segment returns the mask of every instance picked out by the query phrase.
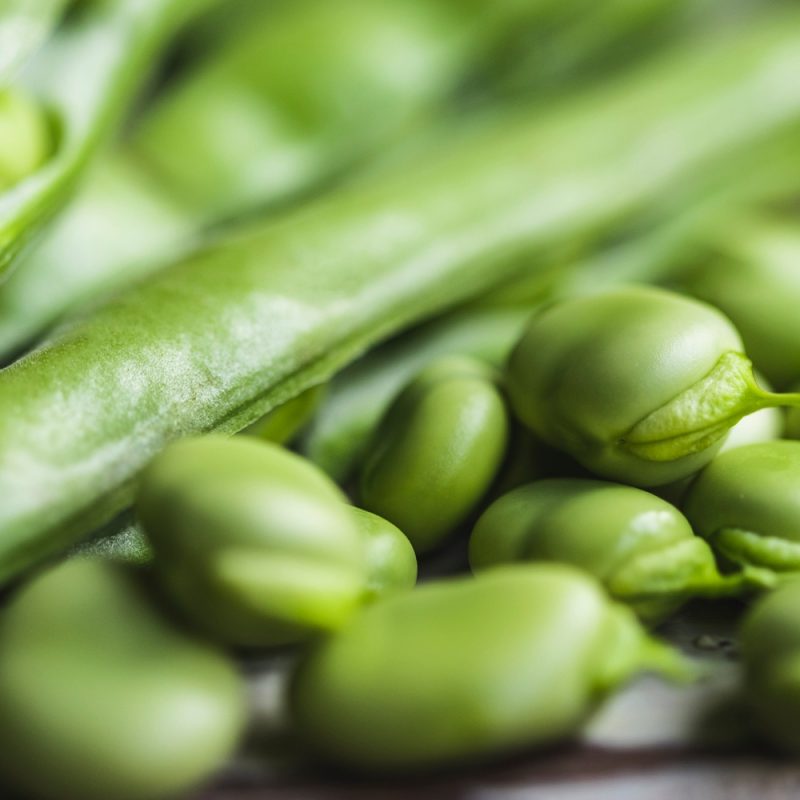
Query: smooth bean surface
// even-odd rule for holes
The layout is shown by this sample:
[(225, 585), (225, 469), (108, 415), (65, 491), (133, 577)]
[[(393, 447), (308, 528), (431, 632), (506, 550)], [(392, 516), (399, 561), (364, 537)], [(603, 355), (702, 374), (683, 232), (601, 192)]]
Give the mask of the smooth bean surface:
[(157, 457), (143, 475), (136, 510), (154, 550), (156, 572), (172, 600), (197, 627), (224, 642), (246, 646), (278, 645), (299, 641), (344, 624), (359, 604), (367, 589), (364, 544), (344, 496), (330, 480), (307, 461), (278, 446), (241, 437), (208, 436), (176, 442)]
[(560, 302), (535, 315), (509, 359), (508, 388), (513, 407), (524, 423), (551, 445), (567, 451), (595, 474), (640, 486), (656, 486), (686, 478), (708, 463), (721, 446), (728, 431), (743, 417), (765, 407), (797, 404), (798, 395), (775, 396), (757, 385), (737, 331), (726, 317), (710, 306), (665, 290), (632, 286)]
[(23, 587), (0, 614), (0, 775), (29, 796), (46, 800), (154, 800), (184, 794), (223, 765), (241, 736), (245, 718), (244, 687), (236, 667), (224, 654), (173, 625), (131, 570), (80, 558), (47, 571)]
[(508, 419), (504, 399), (497, 386), (493, 370), (480, 362), (464, 357), (451, 357), (429, 364), (395, 399), (377, 428), (361, 475), (360, 498), (364, 507), (385, 517), (403, 530), (419, 554), (434, 549), (462, 522), (486, 492), (499, 469), (506, 451), (508, 436)]
[(716, 595), (743, 591), (749, 583), (743, 575), (721, 577), (708, 544), (694, 534), (686, 518), (671, 504), (643, 490), (618, 484), (580, 479), (553, 479), (535, 482), (518, 488), (495, 501), (480, 517), (470, 538), (470, 563), (477, 572), (496, 564), (520, 561), (546, 561), (573, 564), (598, 578), (615, 598), (630, 605), (642, 619), (652, 622), (662, 620), (693, 595)]
[(795, 756), (800, 752), (800, 614), (800, 582), (793, 580), (761, 600), (748, 612), (741, 629), (741, 647), (745, 670), (745, 691), (748, 704), (759, 732), (776, 747)]
[(359, 508), (353, 508), (352, 512), (355, 517), (355, 521), (364, 542), (368, 593), (375, 599), (396, 591), (413, 588), (417, 578), (417, 559), (412, 545), (404, 533), (391, 523), (379, 516)]
[(610, 602), (595, 581), (572, 567), (552, 565), (501, 566), (475, 578), (457, 578), (425, 584), (413, 592), (399, 594), (367, 608), (344, 630), (319, 645), (301, 665), (292, 689), (293, 714), (300, 734), (311, 747), (329, 761), (360, 771), (405, 772), (429, 769), (457, 762), (473, 763), (504, 752), (549, 744), (572, 734), (606, 693), (642, 667), (682, 671), (676, 655), (647, 637), (629, 610)]
[(684, 509), (696, 532), (706, 538), (716, 550), (735, 563), (757, 565), (780, 573), (800, 570), (800, 493), (796, 490), (800, 482), (800, 442), (783, 440), (744, 446), (719, 455), (697, 478), (689, 489), (684, 504)]

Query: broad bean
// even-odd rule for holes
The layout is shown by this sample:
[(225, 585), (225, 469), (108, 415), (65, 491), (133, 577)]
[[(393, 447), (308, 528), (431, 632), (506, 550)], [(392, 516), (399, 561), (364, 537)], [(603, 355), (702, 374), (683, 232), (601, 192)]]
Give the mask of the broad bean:
[(719, 455), (699, 475), (688, 490), (684, 504), (684, 511), (697, 533), (707, 539), (714, 549), (734, 563), (761, 567), (780, 573), (800, 571), (800, 495), (797, 490), (800, 479), (800, 442), (780, 440), (743, 446)]
[[(364, 458), (377, 426), (394, 399), (415, 374), (434, 361), (450, 355), (469, 356), (501, 368), (530, 315), (530, 307), (469, 307), (433, 320), (399, 336), (371, 351), (333, 378), (316, 414), (298, 443), (302, 452), (340, 483), (349, 480)], [(533, 279), (536, 283), (547, 279), (540, 275)]]
[(301, 737), (324, 758), (355, 770), (374, 772), (408, 772), (485, 759), (510, 751), (547, 745), (573, 734), (601, 698), (640, 669), (654, 668), (667, 674), (684, 673), (684, 663), (671, 651), (647, 637), (628, 609), (610, 602), (595, 581), (572, 567), (552, 565), (499, 566), (475, 578), (456, 578), (426, 584), (412, 592), (398, 594), (366, 609), (339, 633), (322, 642), (300, 665), (291, 689), (293, 716)]
[(369, 596), (374, 599), (396, 591), (412, 588), (416, 584), (417, 574), (417, 559), (413, 548), (406, 535), (390, 522), (377, 515), (359, 508), (351, 509), (364, 544), (367, 576), (367, 588)]
[(600, 580), (614, 598), (631, 606), (641, 618), (649, 622), (657, 622), (670, 614), (691, 596), (718, 596), (770, 585), (769, 576), (753, 570), (724, 577), (718, 571), (712, 551), (704, 540), (694, 534), (686, 518), (671, 504), (641, 489), (607, 482), (577, 479), (549, 479), (522, 486), (496, 500), (480, 517), (470, 538), (470, 563), (477, 572), (497, 564), (521, 561), (561, 562), (579, 567)]
[(778, 388), (783, 389), (800, 379), (800, 315), (796, 312), (800, 301), (800, 273), (797, 268), (800, 251), (800, 228), (795, 221), (738, 217), (729, 221), (702, 254), (702, 261), (684, 273), (677, 284), (681, 289), (721, 309), (733, 322), (741, 334), (744, 344), (756, 367)]
[(523, 422), (549, 443), (564, 450), (597, 475), (641, 486), (657, 486), (686, 478), (708, 463), (724, 442), (726, 434), (741, 418), (762, 408), (800, 404), (800, 395), (777, 395), (757, 386), (737, 331), (726, 317), (706, 304), (660, 289), (630, 286), (558, 303), (536, 314), (511, 355), (508, 368), (508, 390), (512, 405)]
[(153, 548), (156, 574), (171, 599), (196, 626), (221, 641), (242, 646), (278, 645), (301, 641), (323, 631), (335, 629), (348, 620), (366, 593), (365, 548), (344, 496), (328, 478), (303, 459), (275, 445), (248, 439), (211, 436), (180, 441), (165, 449), (144, 472), (137, 500), (137, 513)]
[(748, 613), (742, 625), (740, 636), (745, 675), (745, 694), (756, 725), (762, 735), (779, 749), (797, 757), (800, 752), (800, 617), (797, 612), (800, 607), (800, 582), (793, 580), (760, 600)]
[(213, 647), (186, 634), (170, 622), (131, 571), (83, 558), (61, 564), (37, 577), (20, 589), (0, 615), (0, 776), (30, 796), (44, 800), (155, 800), (184, 793), (222, 767), (241, 735), (245, 720), (244, 685), (233, 662)]
[(504, 399), (496, 384), (495, 374), (491, 368), (473, 359), (455, 356), (431, 363), (397, 396), (377, 428), (361, 475), (360, 496), (364, 507), (381, 515), (401, 528), (419, 553), (436, 548), (470, 512), (485, 494), (501, 466), (508, 442), (508, 418)]

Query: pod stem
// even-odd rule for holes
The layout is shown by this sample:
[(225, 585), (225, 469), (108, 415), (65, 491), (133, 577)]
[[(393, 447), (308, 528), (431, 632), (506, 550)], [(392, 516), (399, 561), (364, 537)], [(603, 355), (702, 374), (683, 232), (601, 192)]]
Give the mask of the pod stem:
[(758, 407), (753, 410), (760, 410), (764, 408), (783, 407), (800, 408), (800, 393), (781, 393), (768, 391), (759, 386), (754, 379), (753, 384), (753, 392), (758, 401)]
[(766, 591), (775, 587), (778, 583), (778, 579), (774, 572), (768, 569), (748, 565), (742, 567), (739, 571), (729, 574), (719, 574), (717, 579), (712, 581), (699, 581), (694, 584), (690, 581), (685, 586), (686, 593), (692, 596), (708, 598), (716, 598), (731, 597), (749, 593)]
[(662, 677), (672, 682), (682, 684), (690, 684), (703, 677), (705, 671), (702, 666), (673, 647), (655, 638), (646, 637), (642, 642), (639, 658), (639, 663), (642, 669)]

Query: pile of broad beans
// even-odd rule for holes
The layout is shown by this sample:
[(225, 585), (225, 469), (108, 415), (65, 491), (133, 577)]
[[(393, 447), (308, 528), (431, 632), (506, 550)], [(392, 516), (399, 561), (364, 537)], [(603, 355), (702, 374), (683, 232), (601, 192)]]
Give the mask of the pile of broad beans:
[[(657, 635), (659, 624), (702, 603), (732, 597), (741, 609), (742, 698), (759, 737), (790, 756), (800, 752), (800, 345), (800, 13), (787, 2), (518, 0), (304, 0), (262, 3), (204, 0), (13, 0), (0, 8), (0, 412), (0, 787), (38, 800), (150, 800), (179, 797), (220, 776), (242, 752), (267, 761), (277, 747), (296, 764), (397, 779), (548, 750), (577, 736), (606, 698), (642, 672), (680, 683), (699, 679), (704, 669)], [(280, 662), (280, 695), (266, 740), (251, 677), (265, 657)]]

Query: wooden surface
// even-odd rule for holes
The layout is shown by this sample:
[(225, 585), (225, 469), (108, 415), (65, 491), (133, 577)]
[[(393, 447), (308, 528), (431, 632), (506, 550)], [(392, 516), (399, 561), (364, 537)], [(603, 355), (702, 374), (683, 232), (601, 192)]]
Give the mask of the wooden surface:
[(492, 766), (467, 768), (423, 780), (386, 782), (362, 781), (324, 771), (303, 761), (279, 755), (282, 686), (287, 664), (276, 662), (253, 666), (252, 687), (262, 725), (261, 744), (210, 788), (195, 794), (191, 800), (359, 800), (387, 798), (498, 800), (753, 800), (783, 800), (800, 797), (800, 765), (770, 753), (758, 744), (737, 698), (740, 675), (733, 632), (742, 607), (734, 603), (696, 605), (687, 609), (659, 633), (702, 661), (707, 672), (697, 684), (675, 687), (649, 677), (638, 680), (603, 705), (578, 741), (544, 753), (524, 754)]

